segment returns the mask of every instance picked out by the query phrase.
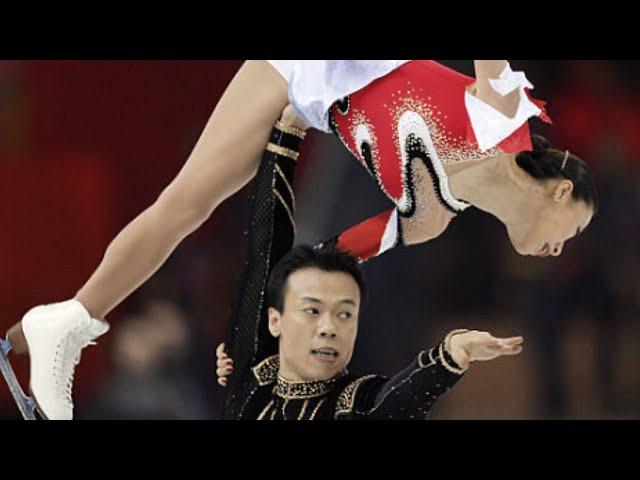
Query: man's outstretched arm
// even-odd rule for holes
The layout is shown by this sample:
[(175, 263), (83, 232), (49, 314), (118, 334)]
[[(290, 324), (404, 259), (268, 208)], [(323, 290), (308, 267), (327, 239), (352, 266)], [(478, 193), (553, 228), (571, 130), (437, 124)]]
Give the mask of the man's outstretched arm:
[(437, 346), (420, 353), (411, 365), (386, 382), (371, 382), (370, 387), (362, 390), (360, 403), (367, 419), (424, 419), (437, 399), (457, 383), (465, 373), (473, 361), (486, 361), (505, 355), (518, 355), (522, 350), (523, 337), (497, 338), (486, 332), (461, 330), (454, 330)]

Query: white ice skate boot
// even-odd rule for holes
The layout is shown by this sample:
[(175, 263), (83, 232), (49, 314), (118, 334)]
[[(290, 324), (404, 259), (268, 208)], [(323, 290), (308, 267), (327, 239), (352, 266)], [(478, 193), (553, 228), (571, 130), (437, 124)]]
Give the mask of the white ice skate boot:
[[(36, 307), (27, 312), (19, 323), (8, 332), (7, 339), (16, 353), (28, 352), (30, 356), (30, 390), (39, 413), (45, 418), (51, 420), (71, 420), (73, 416), (72, 386), (75, 367), (80, 361), (81, 350), (110, 329), (106, 322), (93, 319), (81, 303), (76, 300), (71, 300), (66, 302)], [(22, 402), (30, 400), (23, 396)]]

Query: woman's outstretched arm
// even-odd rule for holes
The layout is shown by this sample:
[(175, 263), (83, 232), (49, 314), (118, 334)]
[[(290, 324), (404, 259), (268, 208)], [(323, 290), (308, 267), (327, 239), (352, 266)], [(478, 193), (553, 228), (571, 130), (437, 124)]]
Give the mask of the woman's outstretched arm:
[(423, 243), (436, 238), (444, 232), (455, 215), (442, 208), (428, 210), (431, 215), (427, 216), (418, 214), (411, 217), (404, 217), (400, 215), (397, 208), (393, 208), (372, 217), (346, 230), (329, 240), (318, 245), (331, 245), (356, 257), (360, 263), (366, 262), (395, 248)]
[(288, 103), (286, 81), (265, 61), (248, 61), (242, 67), (219, 102), (188, 160), (178, 175), (153, 204), (124, 228), (108, 247), (101, 263), (85, 285), (75, 295), (94, 318), (103, 318), (159, 269), (182, 240), (206, 221), (218, 205), (246, 185), (256, 173), (261, 155), (267, 143), (273, 125), (279, 118)]
[(398, 217), (397, 209), (389, 209), (358, 224), (346, 230), (329, 240), (322, 242), (316, 246), (333, 246), (356, 257), (360, 263), (365, 262), (403, 244), (401, 230), (401, 224)]

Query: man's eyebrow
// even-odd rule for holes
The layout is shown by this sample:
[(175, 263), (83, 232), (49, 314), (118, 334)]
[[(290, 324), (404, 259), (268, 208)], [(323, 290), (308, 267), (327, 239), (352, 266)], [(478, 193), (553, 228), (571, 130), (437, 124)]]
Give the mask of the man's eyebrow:
[(323, 303), (321, 300), (313, 297), (304, 296), (306, 297), (302, 297), (301, 300), (305, 301), (309, 301), (315, 303)]
[(351, 305), (355, 307), (356, 306), (356, 302), (354, 300), (350, 299), (345, 299), (340, 302), (341, 303), (345, 303)]
[[(305, 296), (300, 298), (302, 301), (306, 301), (314, 303), (322, 304), (324, 303), (323, 301), (319, 299), (314, 297)], [(345, 303), (353, 306), (357, 306), (356, 302), (352, 299), (348, 298), (340, 301), (339, 303)]]

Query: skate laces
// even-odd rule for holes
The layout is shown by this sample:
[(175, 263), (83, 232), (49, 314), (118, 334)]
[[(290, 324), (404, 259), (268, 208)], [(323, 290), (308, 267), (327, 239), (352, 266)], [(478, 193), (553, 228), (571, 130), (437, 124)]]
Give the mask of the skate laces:
[(62, 401), (70, 407), (73, 408), (72, 392), (75, 368), (80, 362), (82, 348), (92, 345), (97, 345), (94, 341), (95, 335), (89, 331), (84, 325), (78, 324), (68, 332), (58, 345), (56, 349), (56, 353), (54, 365), (54, 373), (58, 395)]

